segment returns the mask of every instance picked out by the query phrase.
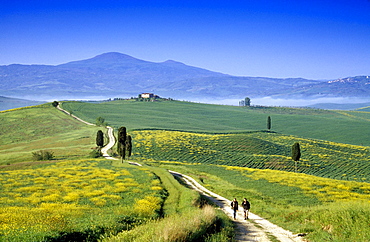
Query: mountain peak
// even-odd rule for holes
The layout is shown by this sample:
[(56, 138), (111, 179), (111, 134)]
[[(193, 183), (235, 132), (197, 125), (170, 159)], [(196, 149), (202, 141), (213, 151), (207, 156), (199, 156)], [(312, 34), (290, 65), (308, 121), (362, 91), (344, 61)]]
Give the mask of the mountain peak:
[(161, 63), (166, 64), (177, 64), (186, 65), (184, 63), (172, 60), (167, 60)]
[(106, 61), (115, 60), (139, 60), (131, 56), (117, 52), (108, 52), (96, 56), (91, 59), (108, 60)]
[(96, 56), (92, 58), (78, 61), (75, 61), (60, 65), (65, 67), (68, 66), (81, 67), (94, 65), (95, 66), (100, 66), (116, 64), (137, 63), (146, 62), (128, 55), (117, 52), (107, 52), (109, 53), (104, 53)]

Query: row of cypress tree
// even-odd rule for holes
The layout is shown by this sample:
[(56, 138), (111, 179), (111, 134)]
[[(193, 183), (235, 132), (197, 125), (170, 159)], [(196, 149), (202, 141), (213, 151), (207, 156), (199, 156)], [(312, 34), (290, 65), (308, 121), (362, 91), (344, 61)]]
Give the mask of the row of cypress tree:
[[(127, 158), (131, 158), (132, 148), (132, 137), (129, 135), (127, 135), (126, 127), (121, 127), (118, 129), (117, 148), (117, 152), (121, 157), (122, 161)], [(103, 133), (100, 129), (97, 133), (96, 140), (96, 144), (99, 148), (100, 150), (104, 145), (104, 135)]]
[(122, 161), (125, 159), (127, 154), (127, 158), (131, 157), (132, 149), (132, 139), (130, 135), (127, 135), (126, 128), (127, 127), (120, 127), (118, 130), (117, 147), (117, 151), (118, 153), (121, 157)]

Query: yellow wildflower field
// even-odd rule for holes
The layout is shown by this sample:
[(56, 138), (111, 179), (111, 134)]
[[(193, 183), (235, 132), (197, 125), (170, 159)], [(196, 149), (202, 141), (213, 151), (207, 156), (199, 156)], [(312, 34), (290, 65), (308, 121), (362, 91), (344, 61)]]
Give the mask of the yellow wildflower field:
[(300, 143), (301, 151), (301, 157), (297, 164), (297, 172), (318, 176), (343, 180), (362, 181), (366, 182), (370, 175), (370, 147), (366, 146), (352, 145), (321, 140), (316, 140), (270, 132), (254, 132), (223, 134), (211, 134), (188, 132), (157, 130), (145, 130), (143, 131), (133, 131), (135, 150), (134, 148), (135, 155), (146, 160), (168, 161), (186, 163), (196, 163), (239, 166), (262, 169), (267, 169), (287, 171), (295, 171), (295, 164), (291, 157), (291, 147), (296, 142)]
[(76, 231), (81, 231), (98, 227), (113, 226), (118, 221), (120, 216), (129, 215), (136, 215), (146, 217), (155, 216), (162, 203), (160, 196), (162, 189), (160, 181), (145, 168), (129, 167), (115, 167), (105, 160), (75, 160), (69, 161), (57, 162), (40, 167), (19, 170), (1, 171), (0, 182), (0, 233), (6, 238), (20, 238), (35, 239), (61, 232)]
[(277, 183), (282, 185), (301, 188), (304, 193), (313, 195), (323, 202), (334, 202), (338, 201), (342, 202), (347, 201), (370, 201), (370, 184), (368, 183), (352, 181), (344, 181), (318, 177), (301, 173), (296, 173), (264, 169), (264, 170), (241, 167), (223, 166), (227, 170), (236, 170), (241, 171), (243, 175), (254, 180), (264, 179), (271, 183)]

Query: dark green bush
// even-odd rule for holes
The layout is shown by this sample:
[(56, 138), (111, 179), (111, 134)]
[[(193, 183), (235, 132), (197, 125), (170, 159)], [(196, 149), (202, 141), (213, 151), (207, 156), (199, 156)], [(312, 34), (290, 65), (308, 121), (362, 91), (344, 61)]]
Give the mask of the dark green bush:
[(98, 158), (102, 156), (101, 151), (99, 149), (95, 149), (91, 151), (89, 157), (92, 158)]
[(52, 160), (54, 157), (54, 153), (52, 151), (44, 150), (39, 150), (41, 151), (32, 152), (33, 161), (34, 160), (38, 161), (43, 160)]

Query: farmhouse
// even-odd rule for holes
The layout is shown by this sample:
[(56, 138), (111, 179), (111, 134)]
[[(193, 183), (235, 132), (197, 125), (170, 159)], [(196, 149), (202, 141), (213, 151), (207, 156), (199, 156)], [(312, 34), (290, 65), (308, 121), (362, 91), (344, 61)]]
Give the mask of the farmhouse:
[(152, 93), (143, 93), (139, 95), (139, 98), (148, 99), (160, 99), (160, 96), (156, 95)]
[(154, 96), (154, 94), (152, 93), (142, 93), (141, 96), (141, 98), (153, 98)]

